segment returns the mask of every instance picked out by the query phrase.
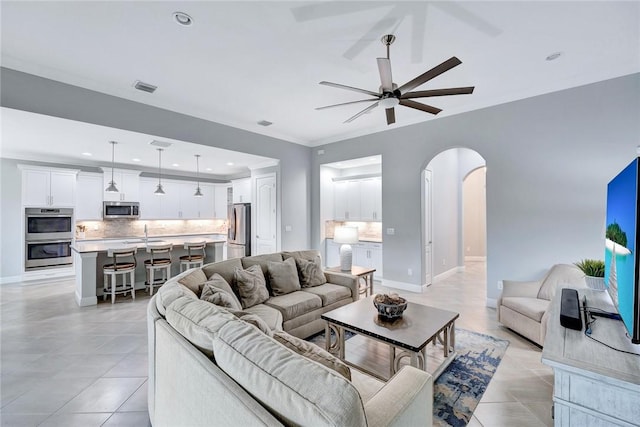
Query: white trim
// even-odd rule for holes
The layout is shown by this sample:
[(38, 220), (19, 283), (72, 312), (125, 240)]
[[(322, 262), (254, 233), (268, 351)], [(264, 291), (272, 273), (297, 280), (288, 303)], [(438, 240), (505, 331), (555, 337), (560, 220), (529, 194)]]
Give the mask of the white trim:
[(457, 266), (453, 268), (437, 275), (433, 277), (433, 283), (435, 283), (441, 281), (454, 275), (459, 273), (463, 273), (465, 271), (465, 267), (463, 266)]
[(25, 282), (29, 282), (47, 280), (61, 280), (70, 279), (75, 276), (75, 270), (73, 266), (69, 267), (64, 267), (57, 269), (47, 269), (32, 271), (25, 272), (21, 277), (20, 281)]
[(93, 305), (97, 305), (97, 296), (93, 296), (82, 298), (78, 295), (77, 290), (75, 293), (75, 298), (77, 305), (81, 307)]
[(497, 299), (491, 298), (487, 298), (486, 302), (486, 306), (490, 308), (497, 308)]
[(22, 281), (22, 276), (7, 276), (5, 277), (0, 277), (0, 285), (6, 284), (19, 282)]
[(422, 293), (427, 287), (427, 285), (419, 285), (403, 282), (394, 281), (386, 279), (381, 280), (381, 285), (387, 287), (404, 290), (417, 293)]
[(272, 159), (270, 160), (266, 160), (257, 164), (249, 166), (250, 171), (252, 171), (269, 167), (274, 167), (279, 165), (280, 161), (277, 159)]
[(486, 256), (465, 256), (465, 261), (479, 261), (486, 262)]

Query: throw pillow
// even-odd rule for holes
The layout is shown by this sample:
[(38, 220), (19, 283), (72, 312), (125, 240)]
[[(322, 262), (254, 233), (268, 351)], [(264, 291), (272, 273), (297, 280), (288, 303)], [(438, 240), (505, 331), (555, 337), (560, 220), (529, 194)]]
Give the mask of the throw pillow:
[(189, 273), (179, 279), (178, 282), (193, 291), (196, 295), (200, 295), (200, 288), (203, 283), (207, 281), (207, 278), (203, 271), (199, 268), (195, 268)]
[(271, 337), (273, 336), (273, 333), (266, 322), (261, 318), (258, 315), (244, 311), (232, 311), (233, 314), (241, 320), (250, 324), (257, 328), (262, 332), (267, 335)]
[(209, 280), (202, 285), (200, 299), (205, 300), (214, 304), (235, 310), (241, 310), (242, 306), (230, 286), (224, 278), (217, 273), (214, 273)]
[(317, 256), (315, 261), (311, 261), (296, 257), (295, 262), (298, 270), (301, 287), (305, 288), (318, 286), (326, 283), (327, 281), (321, 266), (319, 257)]
[(282, 331), (277, 331), (272, 334), (274, 339), (283, 345), (296, 353), (335, 371), (350, 381), (351, 379), (351, 375), (350, 368), (343, 362), (328, 352), (316, 345)]
[(247, 308), (264, 302), (270, 297), (266, 285), (266, 281), (260, 265), (253, 265), (245, 270), (238, 268), (235, 269), (234, 276), (240, 297), (240, 301), (243, 308)]
[(271, 288), (274, 296), (284, 295), (301, 289), (299, 281), (295, 260), (292, 257), (282, 262), (268, 262), (267, 265)]

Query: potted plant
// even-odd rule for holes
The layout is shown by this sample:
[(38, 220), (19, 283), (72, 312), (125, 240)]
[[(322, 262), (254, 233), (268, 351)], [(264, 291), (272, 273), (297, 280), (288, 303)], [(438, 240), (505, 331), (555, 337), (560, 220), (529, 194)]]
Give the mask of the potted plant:
[(593, 289), (601, 290), (605, 290), (604, 276), (605, 270), (605, 266), (604, 261), (600, 260), (590, 259), (584, 259), (574, 264), (585, 274), (585, 280), (588, 286)]

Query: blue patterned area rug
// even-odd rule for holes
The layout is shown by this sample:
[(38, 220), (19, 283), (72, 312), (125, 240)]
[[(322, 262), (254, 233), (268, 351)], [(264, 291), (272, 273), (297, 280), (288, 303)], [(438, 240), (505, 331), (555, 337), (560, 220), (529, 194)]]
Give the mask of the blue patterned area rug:
[[(491, 379), (503, 357), (510, 342), (487, 335), (462, 329), (456, 327), (456, 357), (434, 383), (433, 426), (450, 426), (457, 427), (466, 426), (470, 420), (474, 411), (487, 388)], [(323, 332), (306, 339), (324, 348), (325, 337)], [(354, 334), (347, 332), (346, 339), (351, 338)]]

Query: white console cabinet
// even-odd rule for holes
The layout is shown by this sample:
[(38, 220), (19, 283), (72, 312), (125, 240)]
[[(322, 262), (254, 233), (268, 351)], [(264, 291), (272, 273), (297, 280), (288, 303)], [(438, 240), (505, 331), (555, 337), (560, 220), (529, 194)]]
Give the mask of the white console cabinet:
[[(626, 331), (622, 322), (599, 317), (592, 327), (591, 337), (602, 342), (597, 342), (585, 336), (584, 329), (580, 331), (564, 328), (559, 324), (561, 293), (559, 290), (551, 303), (547, 333), (542, 354), (542, 362), (554, 369), (554, 423), (555, 427), (612, 426), (638, 426), (640, 422), (640, 355), (640, 345), (634, 345), (626, 335)], [(607, 292), (579, 288), (580, 302), (586, 296), (588, 306), (610, 312), (615, 311)], [(618, 349), (637, 354), (627, 354), (613, 349)]]

